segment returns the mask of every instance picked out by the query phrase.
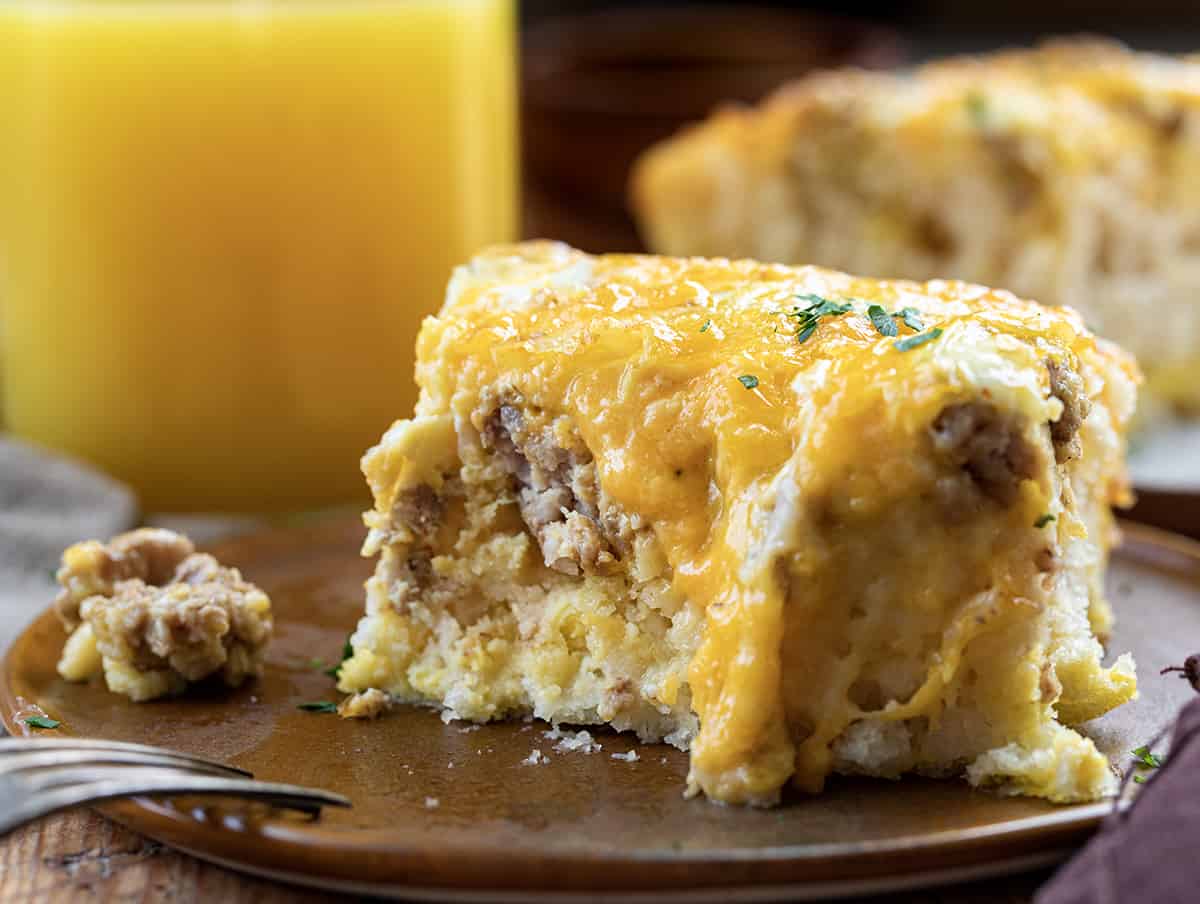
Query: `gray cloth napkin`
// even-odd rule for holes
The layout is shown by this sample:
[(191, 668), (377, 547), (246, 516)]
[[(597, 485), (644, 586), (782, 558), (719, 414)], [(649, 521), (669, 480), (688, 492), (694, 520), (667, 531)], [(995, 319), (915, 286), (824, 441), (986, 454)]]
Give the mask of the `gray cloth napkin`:
[(0, 651), (6, 650), (24, 626), (48, 606), (54, 594), (53, 572), (65, 547), (83, 538), (106, 538), (132, 526), (138, 518), (136, 497), (124, 486), (86, 466), (8, 437), (0, 437)]

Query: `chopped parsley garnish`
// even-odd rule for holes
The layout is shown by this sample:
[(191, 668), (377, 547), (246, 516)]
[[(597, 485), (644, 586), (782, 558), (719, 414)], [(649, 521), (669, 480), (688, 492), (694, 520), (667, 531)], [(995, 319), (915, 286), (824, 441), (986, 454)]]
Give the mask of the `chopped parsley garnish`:
[(785, 313), (796, 320), (796, 338), (801, 343), (807, 340), (815, 331), (822, 317), (839, 316), (852, 310), (850, 303), (839, 303), (815, 294), (807, 293), (796, 295), (797, 299), (806, 304), (794, 306), (791, 311)]
[(919, 311), (912, 307), (906, 307), (891, 316), (901, 318), (905, 325), (911, 329), (918, 332), (923, 330), (924, 326), (919, 316)]
[(759, 381), (757, 377), (749, 374), (738, 376), (738, 381), (747, 389), (751, 390), (755, 389), (759, 385)]
[(1048, 513), (1044, 513), (1038, 517), (1034, 523), (1034, 527), (1039, 529), (1044, 527), (1055, 520), (1055, 515)]
[(308, 712), (321, 713), (335, 713), (337, 710), (337, 704), (326, 701), (318, 701), (314, 702), (307, 702), (298, 704), (297, 709)]
[(836, 314), (845, 313), (851, 309), (850, 304), (842, 304), (814, 293), (802, 293), (794, 296), (805, 304), (795, 306), (795, 310), (810, 311), (823, 315), (829, 313)]
[(878, 333), (887, 337), (894, 337), (899, 335), (899, 329), (893, 317), (881, 305), (871, 304), (867, 310), (867, 317)]
[(987, 98), (978, 92), (973, 91), (966, 96), (965, 104), (967, 115), (972, 124), (977, 127), (982, 127), (986, 125), (989, 117), (989, 110)]
[(25, 724), (36, 729), (52, 730), (60, 727), (61, 722), (47, 717), (34, 715), (26, 717), (20, 720)]
[[(1137, 762), (1136, 768), (1140, 770), (1160, 768), (1165, 763), (1165, 759), (1151, 752), (1148, 746), (1142, 745), (1129, 753)], [(1133, 777), (1134, 784), (1144, 784), (1149, 778), (1143, 774), (1138, 774)]]
[(899, 319), (909, 328), (916, 332), (922, 331), (924, 326), (920, 318), (920, 312), (912, 307), (906, 307), (898, 311), (889, 313), (884, 307), (878, 304), (870, 304), (867, 310), (867, 316), (877, 332), (886, 337), (895, 337), (899, 335), (899, 329), (895, 321)]
[(342, 666), (346, 661), (353, 656), (353, 649), (349, 634), (344, 642), (341, 659), (338, 664), (326, 670), (324, 674), (336, 680), (339, 679)]
[(700, 333), (704, 333), (708, 331), (711, 327), (712, 323), (711, 319), (707, 319), (704, 323), (699, 330)]
[(940, 327), (934, 327), (928, 331), (905, 337), (894, 342), (895, 348), (903, 353), (926, 344), (936, 339), (942, 335), (943, 331)]
[(1143, 745), (1131, 751), (1131, 755), (1138, 763), (1141, 768), (1159, 768), (1165, 763), (1165, 759), (1151, 752), (1147, 746)]

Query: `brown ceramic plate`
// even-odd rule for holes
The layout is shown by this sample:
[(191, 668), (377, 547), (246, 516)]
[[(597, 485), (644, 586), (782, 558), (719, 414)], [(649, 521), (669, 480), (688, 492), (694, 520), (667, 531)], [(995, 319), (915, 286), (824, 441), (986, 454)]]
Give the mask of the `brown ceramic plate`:
[(1129, 514), (1132, 519), (1200, 539), (1200, 419), (1181, 420), (1161, 422), (1134, 437), (1130, 451), (1130, 474), (1136, 490), (1137, 503)]
[[(26, 731), (18, 717), (35, 705), (63, 723), (62, 733), (163, 745), (236, 763), (267, 779), (324, 787), (351, 797), (353, 810), (327, 812), (319, 822), (246, 809), (242, 805), (139, 800), (107, 806), (104, 811), (148, 836), (234, 868), (306, 884), (391, 896), (467, 900), (598, 898), (703, 901), (800, 899), (901, 888), (1004, 872), (1053, 861), (1084, 839), (1107, 809), (1105, 804), (1064, 807), (976, 792), (956, 782), (835, 780), (823, 796), (794, 798), (772, 812), (726, 808), (681, 796), (687, 755), (665, 746), (639, 746), (626, 736), (598, 731), (602, 752), (557, 753), (542, 724), (446, 725), (432, 712), (408, 708), (371, 723), (297, 711), (300, 702), (337, 699), (330, 681), (311, 660), (336, 660), (347, 630), (359, 615), (362, 582), (370, 565), (356, 556), (362, 528), (340, 521), (230, 542), (214, 550), (268, 590), (275, 604), (277, 636), (263, 680), (232, 693), (199, 692), (177, 701), (135, 705), (95, 685), (66, 685), (53, 672), (64, 634), (50, 613), (39, 618), (12, 647), (0, 673), (0, 714), (10, 732)], [(1142, 698), (1088, 727), (1115, 763), (1152, 735), (1189, 695), (1182, 682), (1156, 676), (1157, 668), (1181, 660), (1200, 631), (1200, 545), (1133, 525), (1110, 571), (1110, 590), (1120, 621), (1113, 648), (1133, 651), (1142, 669)], [(550, 758), (544, 765), (522, 765), (535, 747)], [(639, 753), (636, 763), (613, 758), (632, 749)]]

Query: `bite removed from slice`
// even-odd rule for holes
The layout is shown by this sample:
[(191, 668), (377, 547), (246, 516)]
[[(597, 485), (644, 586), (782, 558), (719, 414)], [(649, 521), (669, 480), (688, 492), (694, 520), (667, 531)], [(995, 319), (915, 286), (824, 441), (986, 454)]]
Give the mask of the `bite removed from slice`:
[(742, 261), (587, 255), (557, 243), (537, 242), (490, 249), (454, 274), (442, 312), (426, 322), (418, 342), (420, 400), (413, 418), (396, 422), (362, 461), (374, 497), (364, 554), (380, 557), (339, 688), (439, 707), (446, 717), (482, 721), (530, 714), (557, 724), (607, 724), (692, 751), (688, 789), (730, 803), (772, 804), (788, 783), (815, 793), (830, 773), (962, 775), (975, 784), (1062, 801), (1091, 800), (1112, 791), (1113, 776), (1092, 742), (1071, 727), (1134, 697), (1137, 683), (1128, 656), (1105, 668), (1100, 639), (1112, 624), (1101, 581), (1115, 530), (1109, 505), (1127, 501), (1123, 441), (1139, 375), (1128, 356), (1088, 333), (1076, 315), (961, 282), (881, 282), (810, 267), (793, 268)]

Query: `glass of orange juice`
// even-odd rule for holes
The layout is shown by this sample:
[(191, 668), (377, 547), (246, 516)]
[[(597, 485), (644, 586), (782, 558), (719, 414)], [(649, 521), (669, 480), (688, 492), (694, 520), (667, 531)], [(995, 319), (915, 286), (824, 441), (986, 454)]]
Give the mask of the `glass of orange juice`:
[(484, 244), (513, 239), (516, 231), (514, 0), (0, 0), (0, 312), (3, 318), (6, 421), (15, 434), (92, 461), (135, 487), (148, 511), (258, 511), (307, 508), (356, 499), (361, 484), (357, 459), (389, 424), (414, 406), (413, 345), (422, 318), (438, 309), (451, 268)]

